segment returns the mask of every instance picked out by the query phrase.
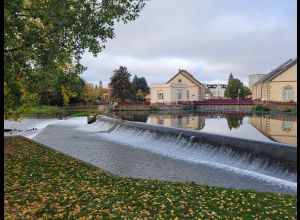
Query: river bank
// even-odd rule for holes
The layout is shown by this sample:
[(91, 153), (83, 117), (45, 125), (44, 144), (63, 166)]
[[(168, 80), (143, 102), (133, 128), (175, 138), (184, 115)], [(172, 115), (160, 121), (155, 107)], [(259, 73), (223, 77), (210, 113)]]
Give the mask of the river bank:
[(175, 183), (153, 180), (143, 180), (131, 178), (125, 178), (113, 175), (103, 170), (68, 156), (57, 151), (20, 137), (5, 138), (4, 147), (4, 188), (5, 192), (4, 209), (4, 218), (48, 218), (69, 218), (78, 219), (83, 216), (90, 219), (101, 218), (153, 218), (158, 219), (175, 218), (199, 218), (203, 219), (216, 218), (237, 219), (241, 218), (246, 219), (297, 219), (296, 205), (297, 201), (296, 196), (270, 193), (261, 193), (245, 190), (236, 190), (213, 187), (203, 186), (192, 183)]

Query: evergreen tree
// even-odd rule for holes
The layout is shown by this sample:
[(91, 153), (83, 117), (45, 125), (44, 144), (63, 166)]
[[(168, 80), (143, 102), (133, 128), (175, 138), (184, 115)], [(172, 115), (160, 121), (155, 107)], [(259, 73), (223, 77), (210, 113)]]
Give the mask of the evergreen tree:
[(130, 78), (131, 74), (128, 71), (126, 67), (122, 66), (120, 66), (119, 69), (115, 70), (114, 69), (113, 75), (111, 78), (111, 84), (110, 82), (111, 90), (111, 97), (117, 100), (119, 100), (123, 101), (126, 99), (131, 99), (132, 97), (132, 86), (130, 82)]
[(135, 75), (132, 81), (132, 83), (133, 93), (136, 94), (139, 89), (145, 94), (148, 94), (150, 90), (150, 89), (145, 78), (143, 77), (138, 77)]

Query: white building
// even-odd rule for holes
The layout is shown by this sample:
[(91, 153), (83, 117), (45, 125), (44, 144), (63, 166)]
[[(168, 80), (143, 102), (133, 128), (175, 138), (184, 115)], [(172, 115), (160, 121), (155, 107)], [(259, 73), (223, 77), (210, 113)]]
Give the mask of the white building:
[(209, 99), (224, 98), (225, 96), (225, 91), (227, 86), (226, 84), (222, 84), (218, 83), (219, 84), (207, 84), (205, 85), (206, 89), (205, 95), (205, 99)]

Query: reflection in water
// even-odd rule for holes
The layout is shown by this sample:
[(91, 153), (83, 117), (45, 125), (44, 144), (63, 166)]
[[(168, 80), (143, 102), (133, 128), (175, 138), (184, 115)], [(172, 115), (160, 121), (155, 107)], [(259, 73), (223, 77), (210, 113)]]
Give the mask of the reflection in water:
[(243, 115), (226, 115), (225, 118), (226, 116), (227, 123), (230, 130), (233, 128), (239, 128), (243, 123), (243, 117), (244, 119)]
[(141, 111), (121, 111), (117, 112), (111, 112), (106, 114), (107, 116), (115, 118), (120, 118), (124, 120), (131, 121), (135, 121), (142, 122), (146, 123), (149, 116), (149, 112)]
[(292, 116), (284, 115), (255, 115), (251, 117), (251, 125), (252, 125), (258, 130), (266, 136), (272, 140), (277, 142), (296, 145), (297, 141), (297, 118)]
[(205, 118), (204, 116), (194, 115), (166, 115), (152, 114), (148, 117), (150, 117), (150, 123), (156, 125), (163, 125), (163, 126), (179, 128), (195, 130), (202, 130), (205, 125)]
[(125, 112), (120, 112), (110, 113), (109, 116), (114, 117), (121, 118), (125, 120), (135, 121), (171, 127), (194, 130), (200, 130), (204, 132), (244, 138), (265, 141), (273, 141), (283, 143), (297, 145), (297, 117), (288, 115), (257, 115), (246, 113), (214, 113), (192, 112), (151, 112), (153, 113), (142, 111), (127, 111)]

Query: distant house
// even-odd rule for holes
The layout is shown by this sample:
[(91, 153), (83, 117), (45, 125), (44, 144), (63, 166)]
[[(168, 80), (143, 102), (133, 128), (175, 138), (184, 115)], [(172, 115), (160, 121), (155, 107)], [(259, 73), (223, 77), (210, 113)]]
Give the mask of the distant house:
[(266, 75), (254, 84), (252, 88), (252, 100), (268, 101), (283, 102), (287, 102), (292, 101), (297, 102), (297, 58), (291, 59), (281, 65)]
[(221, 84), (217, 83), (219, 84), (206, 84), (205, 93), (205, 99), (209, 99), (224, 98), (225, 96), (225, 92), (227, 85), (225, 84)]
[(150, 87), (150, 92), (151, 96), (150, 100), (152, 104), (155, 103), (161, 103), (168, 104), (189, 101), (199, 101), (204, 99), (205, 93), (205, 86), (196, 79), (189, 73), (185, 70), (179, 70), (179, 72), (174, 76), (165, 84), (155, 84)]

